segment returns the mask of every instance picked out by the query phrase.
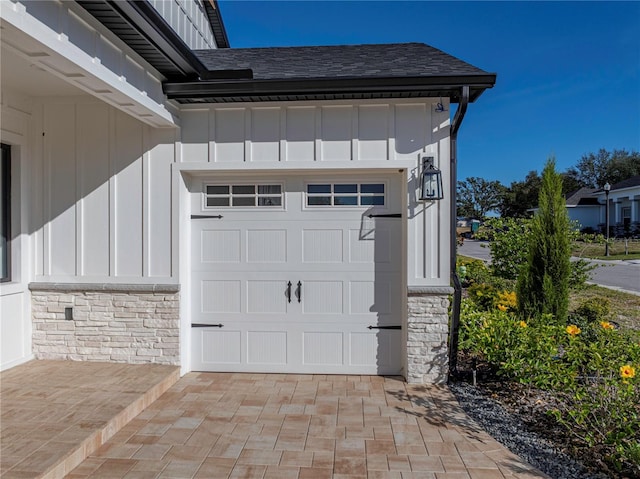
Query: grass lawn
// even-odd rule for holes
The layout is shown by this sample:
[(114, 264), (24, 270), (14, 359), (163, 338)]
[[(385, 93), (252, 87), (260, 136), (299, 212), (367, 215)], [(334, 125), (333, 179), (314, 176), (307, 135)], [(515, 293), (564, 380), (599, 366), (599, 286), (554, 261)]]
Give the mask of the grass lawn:
[(572, 244), (572, 255), (585, 258), (614, 260), (615, 259), (636, 259), (640, 258), (640, 241), (636, 239), (629, 239), (625, 245), (625, 240), (616, 239), (610, 245), (609, 249), (610, 257), (605, 257), (605, 245), (600, 243), (586, 243), (577, 241)]
[(570, 291), (570, 310), (574, 310), (584, 301), (588, 299), (595, 298), (599, 300), (608, 300), (610, 304), (611, 314), (611, 319), (619, 324), (622, 328), (640, 330), (640, 296), (630, 294), (594, 285), (587, 285), (584, 289), (577, 291)]

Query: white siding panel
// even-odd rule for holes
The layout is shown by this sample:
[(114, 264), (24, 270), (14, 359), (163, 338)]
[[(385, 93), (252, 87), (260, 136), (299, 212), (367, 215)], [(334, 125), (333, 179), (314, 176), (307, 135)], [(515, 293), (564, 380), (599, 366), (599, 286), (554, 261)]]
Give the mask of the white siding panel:
[(269, 161), (273, 162), (279, 160), (280, 128), (280, 108), (271, 108), (265, 109), (261, 108), (252, 110), (251, 143), (251, 153), (250, 161)]
[(182, 162), (205, 162), (209, 161), (209, 110), (191, 110), (182, 112), (181, 116), (182, 124), (181, 134), (182, 140)]
[(102, 64), (117, 75), (121, 75), (124, 55), (121, 50), (100, 34), (97, 41), (96, 55)]
[(389, 108), (387, 105), (377, 105), (373, 106), (360, 106), (358, 109), (358, 160), (384, 160), (388, 159), (387, 149), (389, 130), (389, 120), (388, 122)]
[(27, 316), (24, 310), (24, 293), (20, 292), (15, 294), (7, 295), (3, 295), (0, 300), (0, 369), (7, 367), (18, 361), (23, 360), (29, 353), (29, 349), (30, 341), (25, 332), (27, 328), (26, 319)]
[(292, 107), (286, 109), (286, 125), (285, 129), (286, 151), (286, 161), (314, 161), (315, 157), (315, 111), (316, 109), (312, 107), (306, 107), (300, 108)]
[(148, 274), (152, 277), (170, 277), (172, 273), (172, 252), (171, 231), (172, 223), (171, 214), (172, 200), (174, 193), (171, 188), (171, 166), (174, 161), (174, 147), (175, 135), (174, 131), (159, 130), (155, 131), (151, 130), (151, 142), (149, 153), (148, 174), (148, 197), (146, 201), (147, 206), (148, 236), (146, 240), (148, 244)]
[(224, 109), (216, 111), (215, 124), (215, 162), (243, 162), (245, 153), (245, 109)]
[(345, 161), (351, 159), (352, 123), (353, 108), (350, 106), (340, 106), (336, 107), (322, 107), (321, 131), (322, 147), (321, 159), (325, 161)]
[(57, 105), (46, 110), (45, 121), (45, 169), (48, 180), (48, 190), (49, 234), (48, 263), (50, 267), (50, 274), (76, 275), (76, 168), (75, 147), (76, 143), (75, 130), (76, 121), (74, 105)]
[(124, 70), (124, 77), (127, 81), (129, 83), (134, 86), (139, 90), (143, 92), (147, 91), (146, 90), (145, 77), (145, 71), (139, 63), (129, 56), (125, 55)]
[(69, 41), (74, 45), (85, 46), (85, 50), (88, 53), (96, 53), (88, 51), (87, 46), (91, 46), (95, 45), (95, 37), (96, 35), (95, 30), (82, 20), (73, 12), (69, 11), (67, 27), (67, 33)]
[(81, 218), (79, 224), (81, 243), (81, 261), (80, 274), (92, 276), (109, 276), (109, 175), (110, 171), (109, 158), (109, 108), (102, 104), (78, 105), (77, 111), (78, 119), (78, 149), (79, 193), (81, 208)]
[(142, 276), (143, 224), (142, 181), (142, 124), (125, 114), (118, 113), (116, 123), (115, 154), (114, 163), (115, 169), (115, 246), (116, 276), (129, 276), (138, 277)]
[(411, 159), (417, 161), (419, 152), (423, 151), (427, 144), (427, 140), (426, 136), (428, 131), (427, 114), (428, 113), (427, 106), (423, 104), (417, 105), (395, 105), (395, 153), (396, 159)]

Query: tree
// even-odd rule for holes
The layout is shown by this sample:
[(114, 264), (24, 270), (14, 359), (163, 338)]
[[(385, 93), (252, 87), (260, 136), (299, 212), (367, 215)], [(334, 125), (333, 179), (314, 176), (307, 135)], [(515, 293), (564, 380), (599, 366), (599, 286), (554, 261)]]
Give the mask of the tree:
[(538, 201), (539, 211), (532, 219), (527, 261), (519, 274), (516, 287), (519, 312), (525, 317), (535, 317), (544, 314), (551, 314), (560, 322), (566, 321), (568, 312), (568, 293), (571, 268), (570, 261), (570, 224), (562, 191), (562, 176), (555, 171), (555, 161), (552, 157), (547, 162), (542, 174), (542, 185)]
[(582, 156), (575, 167), (568, 170), (567, 174), (572, 177), (585, 186), (592, 188), (598, 188), (603, 186), (607, 182), (613, 184), (636, 175), (640, 175), (640, 153), (636, 151), (627, 152), (625, 149), (609, 151), (601, 149), (596, 153), (590, 153)]
[(536, 170), (533, 170), (528, 173), (524, 181), (515, 181), (507, 188), (505, 188), (499, 208), (500, 215), (504, 217), (522, 218), (530, 216), (528, 210), (536, 207), (541, 183), (541, 179)]
[(497, 208), (500, 204), (502, 195), (504, 188), (499, 181), (488, 181), (479, 177), (470, 177), (463, 181), (459, 181), (457, 187), (457, 207), (458, 215), (463, 216), (480, 219), (484, 218), (488, 212)]
[(526, 259), (526, 252), (529, 239), (531, 219), (525, 218), (501, 217), (488, 219), (475, 235), (475, 239), (488, 240), (491, 253), (491, 262), (490, 267), (493, 275), (504, 279), (513, 280), (517, 279), (518, 273)]

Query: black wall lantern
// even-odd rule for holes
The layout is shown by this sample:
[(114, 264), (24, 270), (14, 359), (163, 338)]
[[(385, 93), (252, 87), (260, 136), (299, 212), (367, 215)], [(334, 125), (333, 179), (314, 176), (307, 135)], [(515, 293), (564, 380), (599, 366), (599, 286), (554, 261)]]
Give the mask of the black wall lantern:
[(420, 200), (425, 201), (438, 200), (443, 199), (442, 172), (434, 166), (434, 157), (422, 157), (422, 165), (420, 189)]

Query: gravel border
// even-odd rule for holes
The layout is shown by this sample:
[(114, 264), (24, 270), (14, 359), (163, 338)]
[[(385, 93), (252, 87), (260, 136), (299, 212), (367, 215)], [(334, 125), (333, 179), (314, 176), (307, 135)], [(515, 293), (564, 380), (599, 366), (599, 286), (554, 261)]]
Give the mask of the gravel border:
[(554, 479), (605, 479), (609, 476), (602, 474), (590, 474), (584, 466), (566, 454), (558, 450), (548, 441), (533, 432), (528, 431), (524, 423), (516, 416), (508, 412), (497, 402), (484, 396), (478, 389), (467, 383), (457, 382), (449, 385), (450, 389), (453, 393), (464, 411), (495, 439), (509, 450)]

